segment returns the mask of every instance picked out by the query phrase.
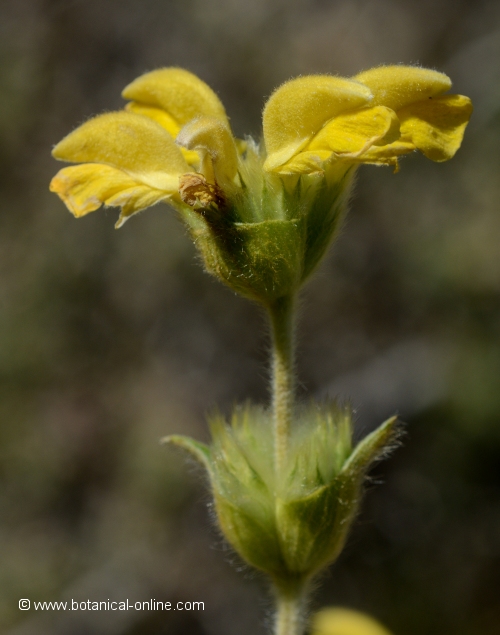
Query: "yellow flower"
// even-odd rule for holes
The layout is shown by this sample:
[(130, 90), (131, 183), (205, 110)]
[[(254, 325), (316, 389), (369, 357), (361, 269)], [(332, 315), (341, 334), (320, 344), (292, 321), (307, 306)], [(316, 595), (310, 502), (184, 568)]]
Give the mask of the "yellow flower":
[[(185, 149), (175, 143), (175, 138), (185, 124), (192, 125), (199, 116), (226, 132), (226, 137), (233, 142), (224, 108), (213, 91), (194, 75), (182, 69), (170, 68), (153, 71), (140, 77), (124, 89), (123, 96), (131, 100), (125, 111), (108, 113), (91, 119), (64, 138), (53, 150), (53, 156), (60, 160), (84, 164), (62, 169), (52, 180), (50, 189), (59, 195), (73, 214), (79, 217), (97, 209), (103, 204), (122, 207), (118, 227), (132, 214), (163, 200), (180, 203), (179, 188), (179, 177), (211, 163), (211, 159), (223, 164), (222, 171), (226, 160), (217, 147), (217, 134), (213, 134), (214, 148), (210, 147), (213, 157), (205, 158), (205, 148), (197, 148), (198, 152)], [(215, 178), (212, 170), (211, 179)]]
[(313, 616), (311, 627), (311, 635), (392, 635), (389, 631), (373, 618), (363, 613), (349, 609), (337, 608), (327, 608), (320, 611)]
[(452, 87), (449, 78), (442, 73), (417, 67), (397, 66), (382, 66), (359, 74), (350, 80), (327, 76), (313, 76), (294, 79), (279, 87), (267, 102), (263, 115), (264, 137), (268, 154), (264, 168), (282, 173), (312, 172), (318, 170), (325, 160), (397, 165), (398, 156), (418, 149), (435, 162), (451, 159), (460, 146), (465, 128), (472, 112), (472, 106), (469, 98), (458, 95), (442, 95)]

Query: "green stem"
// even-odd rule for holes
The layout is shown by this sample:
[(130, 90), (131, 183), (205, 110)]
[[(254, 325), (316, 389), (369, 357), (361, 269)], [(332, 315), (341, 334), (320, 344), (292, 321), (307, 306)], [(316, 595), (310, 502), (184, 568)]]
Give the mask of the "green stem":
[(269, 308), (270, 319), (272, 327), (272, 404), (274, 424), (275, 448), (275, 467), (277, 475), (281, 471), (287, 454), (288, 440), (293, 411), (294, 397), (294, 312), (295, 296), (284, 296), (273, 303)]
[(283, 594), (278, 594), (277, 599), (277, 607), (274, 632), (274, 635), (302, 635), (303, 631), (303, 616), (302, 612), (303, 606), (303, 599), (301, 594), (293, 595)]

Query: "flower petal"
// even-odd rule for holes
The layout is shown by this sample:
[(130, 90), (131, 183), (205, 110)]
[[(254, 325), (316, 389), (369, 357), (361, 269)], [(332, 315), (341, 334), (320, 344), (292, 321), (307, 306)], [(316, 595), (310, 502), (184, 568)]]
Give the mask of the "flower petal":
[[(58, 194), (71, 212), (78, 218), (98, 209), (102, 204), (123, 207), (117, 227), (121, 225), (130, 215), (169, 197), (172, 192), (167, 192), (151, 188), (134, 180), (131, 176), (120, 170), (103, 164), (88, 163), (64, 168), (50, 182), (50, 190)], [(172, 183), (175, 192), (177, 185)]]
[(356, 81), (325, 75), (313, 75), (288, 81), (275, 91), (267, 102), (263, 114), (263, 124), (264, 138), (268, 156), (263, 168), (269, 171), (274, 170), (285, 163), (295, 154), (304, 148), (325, 123), (345, 110), (360, 107), (370, 102), (372, 97), (370, 89)]
[(317, 149), (319, 150), (306, 150), (298, 153), (294, 156), (288, 162), (276, 169), (279, 174), (308, 174), (320, 172), (323, 172), (324, 168), (324, 162), (331, 158), (332, 154), (332, 150)]
[(334, 118), (316, 135), (308, 146), (307, 150), (329, 150), (338, 155), (359, 156), (374, 144), (391, 143), (399, 138), (399, 121), (394, 111), (383, 106), (346, 111)]
[[(136, 102), (129, 102), (125, 108), (126, 110), (152, 119), (158, 123), (175, 139), (181, 128), (181, 126), (163, 109), (153, 107), (145, 106)], [(200, 162), (200, 158), (197, 152), (188, 150), (181, 147), (180, 149), (184, 158), (189, 165), (198, 169)]]
[(369, 87), (374, 97), (372, 104), (386, 106), (396, 111), (410, 104), (445, 92), (451, 88), (451, 80), (444, 74), (428, 69), (412, 66), (396, 66), (381, 66), (358, 74), (353, 78)]
[(177, 143), (189, 150), (196, 150), (209, 159), (209, 164), (203, 164), (202, 170), (207, 180), (212, 181), (214, 175), (217, 182), (232, 181), (238, 172), (238, 153), (235, 141), (228, 126), (216, 118), (210, 117), (200, 117), (193, 120), (182, 128), (177, 138)]
[(401, 123), (401, 130), (402, 138), (410, 141), (428, 158), (434, 161), (441, 162), (452, 158), (461, 145), (465, 129), (472, 113), (473, 108), (470, 99), (461, 95), (446, 95), (415, 103), (402, 109), (398, 113)]
[(324, 162), (332, 158), (342, 160), (360, 160), (372, 146), (391, 143), (399, 138), (399, 121), (394, 111), (382, 106), (371, 108), (365, 108), (347, 111), (339, 115), (326, 124), (307, 146), (305, 150), (298, 153), (276, 171), (282, 174), (302, 173), (310, 173), (322, 171)]
[(207, 116), (214, 117), (228, 124), (227, 116), (224, 107), (213, 90), (195, 75), (183, 69), (173, 67), (154, 70), (139, 77), (130, 84), (123, 90), (122, 95), (125, 99), (129, 99), (144, 105), (163, 109), (181, 126), (197, 116)]
[(158, 123), (169, 133), (171, 137), (175, 139), (181, 127), (171, 115), (170, 115), (164, 110), (160, 108), (149, 106), (136, 102), (131, 102), (125, 105), (125, 110), (131, 112), (148, 117)]
[(390, 165), (394, 166), (395, 172), (399, 172), (398, 157), (415, 151), (416, 149), (413, 143), (406, 141), (399, 140), (386, 145), (374, 145), (361, 155), (352, 159), (354, 162), (359, 163), (382, 165)]
[(172, 177), (177, 177), (190, 169), (171, 136), (157, 123), (143, 116), (128, 112), (123, 111), (100, 115), (88, 121), (64, 138), (53, 150), (53, 156), (57, 159), (72, 162), (83, 162), (102, 163), (123, 170), (140, 182), (157, 189), (171, 191)]

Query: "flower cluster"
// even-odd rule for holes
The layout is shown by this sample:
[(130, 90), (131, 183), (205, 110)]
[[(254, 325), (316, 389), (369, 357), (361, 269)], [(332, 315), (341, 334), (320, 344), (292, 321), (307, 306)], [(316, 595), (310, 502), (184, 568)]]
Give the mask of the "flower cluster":
[(398, 166), (398, 157), (418, 149), (433, 161), (446, 161), (458, 150), (473, 107), (466, 96), (446, 94), (452, 85), (447, 75), (420, 67), (386, 66), (369, 70), (349, 79), (326, 75), (303, 76), (286, 82), (271, 95), (263, 110), (263, 141), (259, 144), (249, 138), (242, 140), (234, 138), (225, 109), (216, 94), (201, 80), (184, 69), (166, 68), (152, 71), (136, 79), (122, 92), (125, 99), (130, 100), (123, 111), (103, 114), (87, 121), (55, 146), (53, 157), (79, 165), (63, 168), (52, 180), (50, 189), (58, 194), (77, 218), (106, 205), (121, 207), (118, 227), (134, 214), (161, 201), (167, 201), (182, 215), (203, 255), (207, 269), (242, 294), (266, 304), (297, 290), (319, 261), (339, 224), (356, 166), (363, 163)]

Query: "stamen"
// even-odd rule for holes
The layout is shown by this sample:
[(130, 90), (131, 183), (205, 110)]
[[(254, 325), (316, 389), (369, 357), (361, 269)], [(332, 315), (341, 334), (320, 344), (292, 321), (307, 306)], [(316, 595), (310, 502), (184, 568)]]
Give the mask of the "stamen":
[(202, 174), (196, 173), (187, 173), (179, 177), (179, 193), (183, 202), (194, 208), (206, 208), (213, 204), (219, 209), (225, 207), (225, 198), (223, 193), (217, 184), (209, 183)]

